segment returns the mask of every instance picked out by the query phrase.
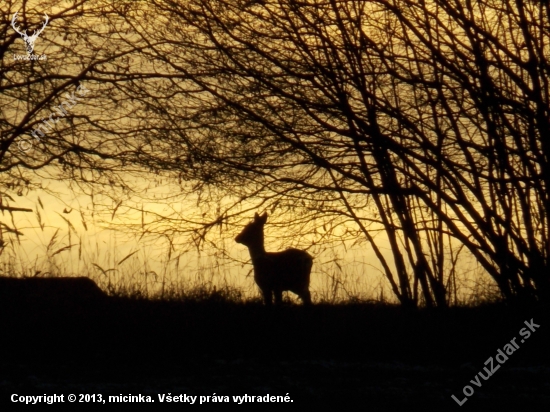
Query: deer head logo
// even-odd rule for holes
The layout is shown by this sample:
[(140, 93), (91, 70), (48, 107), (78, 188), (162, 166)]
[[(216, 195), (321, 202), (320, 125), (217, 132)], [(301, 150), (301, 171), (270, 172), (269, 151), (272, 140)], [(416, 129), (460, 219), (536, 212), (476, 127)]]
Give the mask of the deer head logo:
[(12, 19), (11, 24), (13, 28), (22, 38), (25, 42), (27, 51), (30, 56), (33, 53), (35, 41), (36, 41), (38, 37), (45, 28), (49, 20), (48, 14), (45, 14), (45, 21), (40, 29), (34, 31), (34, 32), (31, 36), (27, 35), (27, 30), (22, 31), (16, 26), (16, 22), (18, 13), (16, 12)]

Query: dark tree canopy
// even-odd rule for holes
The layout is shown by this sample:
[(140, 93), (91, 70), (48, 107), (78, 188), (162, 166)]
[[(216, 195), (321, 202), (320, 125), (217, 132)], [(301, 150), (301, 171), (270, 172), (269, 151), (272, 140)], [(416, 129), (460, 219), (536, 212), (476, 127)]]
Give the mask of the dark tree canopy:
[(302, 2), (193, 0), (186, 2), (156, 2), (159, 12), (172, 22), (156, 32), (156, 40), (164, 39), (169, 46), (157, 48), (157, 59), (165, 61), (195, 85), (180, 88), (185, 94), (186, 125), (194, 125), (193, 133), (185, 133), (185, 143), (190, 149), (191, 163), (208, 164), (197, 168), (201, 179), (229, 188), (244, 197), (262, 195), (296, 205), (300, 198), (313, 213), (339, 213), (354, 220), (376, 251), (377, 246), (367, 228), (374, 221), (383, 225), (394, 256), (393, 266), (379, 253), (388, 278), (401, 302), (417, 301), (416, 287), (419, 283), (426, 304), (446, 305), (455, 241), (465, 246), (497, 283), (506, 298), (521, 295), (545, 297), (549, 288), (548, 254), (549, 166), (550, 134), (548, 70), (549, 42), (548, 2), (484, 1), (311, 1)]
[[(550, 292), (549, 252), (550, 166), (549, 6), (547, 1), (487, 0), (480, 1), (336, 0), (321, 1), (160, 0), (148, 2), (122, 2), (117, 6), (92, 1), (51, 17), (51, 28), (42, 41), (52, 42), (46, 52), (63, 54), (74, 67), (35, 66), (3, 59), (1, 104), (20, 115), (2, 117), (3, 171), (8, 174), (21, 169), (39, 169), (57, 159), (82, 178), (108, 168), (111, 179), (116, 170), (153, 170), (179, 177), (205, 204), (218, 206), (216, 220), (184, 222), (202, 234), (222, 221), (235, 219), (237, 205), (253, 201), (261, 206), (291, 212), (304, 235), (323, 229), (327, 238), (337, 226), (346, 228), (348, 236), (363, 236), (376, 254), (394, 293), (404, 305), (446, 306), (451, 299), (458, 255), (466, 249), (495, 281), (505, 298), (548, 299)], [(89, 106), (39, 146), (38, 154), (24, 158), (13, 150), (15, 140), (40, 122), (38, 113), (45, 105), (60, 104), (61, 95), (82, 82), (92, 91)], [(389, 261), (375, 234), (382, 229), (393, 256)], [(77, 25), (86, 35), (72, 48), (69, 43)], [(1, 50), (13, 49), (17, 34), (8, 34)], [(219, 206), (229, 196), (233, 204)]]

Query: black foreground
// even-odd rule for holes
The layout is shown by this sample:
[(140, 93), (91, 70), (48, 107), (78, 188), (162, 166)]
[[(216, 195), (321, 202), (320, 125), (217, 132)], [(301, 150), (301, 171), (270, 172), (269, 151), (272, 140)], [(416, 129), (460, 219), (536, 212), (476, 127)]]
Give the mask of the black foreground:
[[(101, 394), (104, 400), (110, 395), (149, 395), (155, 404), (131, 404), (142, 409), (154, 410), (176, 404), (159, 404), (159, 394), (198, 396), (194, 406), (207, 411), (235, 408), (233, 396), (288, 396), (292, 403), (249, 404), (257, 410), (300, 409), (316, 405), (340, 406), (345, 410), (444, 410), (472, 409), (509, 410), (550, 406), (550, 318), (546, 307), (511, 308), (501, 305), (433, 311), (404, 309), (387, 305), (365, 304), (298, 306), (267, 308), (255, 303), (231, 303), (213, 300), (200, 302), (167, 302), (110, 298), (86, 301), (42, 301), (14, 302), (4, 298), (0, 303), (0, 407), (27, 409), (32, 406), (10, 402), (11, 395), (39, 395), (66, 394)], [(515, 337), (519, 347), (487, 380), (480, 379), (481, 388), (471, 382), (484, 367), (489, 357), (494, 357)], [(520, 331), (531, 318), (538, 327), (521, 343)], [(475, 391), (461, 407), (451, 398), (464, 399), (463, 389), (468, 384)], [(228, 396), (229, 402), (212, 402), (212, 398), (198, 405), (200, 396)], [(88, 404), (76, 402), (71, 408), (78, 410)], [(111, 403), (109, 407), (120, 409), (122, 405)]]

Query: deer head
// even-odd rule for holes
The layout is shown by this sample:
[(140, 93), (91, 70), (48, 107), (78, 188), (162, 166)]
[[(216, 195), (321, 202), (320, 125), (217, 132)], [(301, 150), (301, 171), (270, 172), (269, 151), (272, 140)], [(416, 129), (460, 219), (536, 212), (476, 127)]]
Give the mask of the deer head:
[(34, 31), (34, 32), (31, 36), (27, 35), (27, 30), (22, 31), (16, 26), (16, 22), (18, 13), (16, 12), (13, 17), (11, 24), (15, 32), (17, 32), (22, 37), (26, 44), (26, 47), (28, 54), (32, 54), (34, 49), (34, 44), (38, 37), (45, 28), (49, 20), (48, 14), (45, 14), (45, 21), (40, 29)]

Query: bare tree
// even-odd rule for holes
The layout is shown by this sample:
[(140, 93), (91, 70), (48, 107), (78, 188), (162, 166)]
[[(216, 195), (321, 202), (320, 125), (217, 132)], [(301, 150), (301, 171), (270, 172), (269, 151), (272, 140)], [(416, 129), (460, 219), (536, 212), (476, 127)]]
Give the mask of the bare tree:
[[(146, 171), (180, 179), (184, 196), (193, 197), (202, 211), (193, 216), (158, 216), (158, 234), (171, 236), (179, 231), (174, 224), (182, 223), (198, 243), (206, 240), (205, 233), (225, 222), (235, 222), (240, 214), (257, 206), (293, 211), (295, 225), (309, 242), (362, 236), (372, 248), (396, 297), (405, 305), (448, 305), (459, 252), (467, 250), (496, 282), (505, 298), (547, 299), (550, 292), (548, 264), (549, 244), (549, 170), (548, 2), (482, 0), (475, 3), (458, 1), (358, 0), (301, 1), (159, 0), (150, 2), (79, 2), (64, 10), (47, 12), (50, 19), (35, 48), (49, 55), (46, 63), (3, 59), (0, 93), (2, 112), (0, 165), (5, 185), (31, 185), (41, 173), (70, 179), (77, 184), (104, 183), (127, 189), (134, 175)], [(9, 25), (14, 13), (19, 12), (21, 28), (37, 27), (44, 10), (17, 10), (8, 2), (1, 53), (24, 48), (24, 43)], [(79, 86), (91, 90), (70, 111), (34, 141), (32, 151), (22, 152), (16, 143), (42, 126)], [(389, 260), (380, 242), (382, 234), (392, 253)]]
[[(457, 253), (464, 246), (496, 281), (505, 297), (546, 298), (549, 290), (548, 251), (549, 170), (548, 165), (548, 5), (544, 2), (486, 2), (381, 0), (369, 2), (350, 0), (321, 2), (192, 0), (154, 2), (156, 17), (163, 24), (141, 34), (156, 44), (148, 52), (181, 80), (174, 80), (170, 103), (162, 108), (176, 119), (173, 130), (161, 137), (182, 151), (181, 165), (186, 174), (243, 199), (256, 198), (312, 214), (338, 217), (337, 226), (352, 221), (374, 249), (396, 296), (405, 304), (416, 304), (421, 296), (426, 305), (446, 306)], [(387, 262), (371, 232), (382, 225), (393, 254), (393, 262)]]
[[(139, 87), (141, 77), (156, 76), (142, 60), (140, 76), (130, 76), (130, 70), (140, 45), (132, 42), (133, 28), (126, 24), (123, 17), (131, 5), (100, 1), (78, 1), (62, 6), (53, 1), (27, 2), (6, 1), (2, 3), (0, 15), (3, 22), (0, 49), (1, 64), (0, 75), (0, 192), (3, 200), (2, 211), (18, 212), (17, 207), (13, 206), (15, 195), (23, 196), (33, 189), (49, 190), (52, 186), (48, 182), (62, 180), (69, 183), (73, 188), (90, 194), (103, 192), (112, 196), (124, 197), (134, 189), (135, 176), (155, 168), (148, 160), (154, 148), (146, 134), (143, 119), (153, 119), (147, 102), (133, 100), (131, 91)], [(19, 34), (34, 31), (36, 35), (34, 49), (29, 51), (27, 42)], [(20, 234), (12, 225), (2, 223), (5, 233)], [(47, 27), (44, 23), (45, 12), (49, 18)]]

